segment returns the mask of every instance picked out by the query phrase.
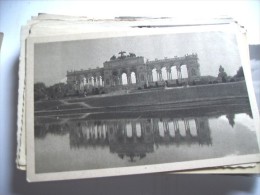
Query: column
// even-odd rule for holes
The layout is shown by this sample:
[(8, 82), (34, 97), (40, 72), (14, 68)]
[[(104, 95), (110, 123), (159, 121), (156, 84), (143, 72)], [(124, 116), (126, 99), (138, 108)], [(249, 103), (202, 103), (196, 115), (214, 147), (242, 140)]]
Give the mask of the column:
[(177, 74), (178, 79), (182, 79), (181, 73), (181, 69), (180, 66), (176, 66)]
[(131, 84), (131, 73), (127, 73), (127, 83), (128, 85)]
[(94, 85), (96, 88), (96, 77), (94, 77)]
[(122, 85), (122, 75), (120, 75), (119, 78), (119, 84)]
[(93, 86), (93, 79), (92, 81), (93, 77), (91, 76), (89, 80), (90, 86)]
[(156, 69), (157, 75), (157, 81), (160, 81), (160, 74), (158, 69)]
[(174, 126), (174, 130), (177, 131), (179, 130), (179, 125), (177, 120), (174, 120), (173, 122)]
[(129, 123), (131, 124), (132, 128), (132, 136), (135, 144), (137, 142), (137, 138), (136, 127), (136, 123), (134, 122)]
[(191, 136), (190, 125), (189, 124), (189, 120), (184, 120), (185, 124), (185, 128), (186, 134), (187, 135)]
[(97, 86), (100, 86), (100, 76), (95, 77), (97, 78)]
[(148, 81), (153, 82), (153, 78), (152, 71), (153, 70), (149, 71), (149, 76), (150, 80)]
[(103, 77), (101, 75), (100, 78), (101, 84), (99, 85), (104, 86), (104, 84)]
[(172, 80), (171, 75), (171, 69), (169, 67), (167, 70), (167, 80)]
[(140, 83), (139, 82), (139, 73), (138, 75), (136, 71), (135, 73), (135, 76), (136, 84)]
[(77, 90), (80, 90), (80, 79), (77, 79)]
[(159, 73), (159, 81), (162, 81), (162, 72), (160, 68)]

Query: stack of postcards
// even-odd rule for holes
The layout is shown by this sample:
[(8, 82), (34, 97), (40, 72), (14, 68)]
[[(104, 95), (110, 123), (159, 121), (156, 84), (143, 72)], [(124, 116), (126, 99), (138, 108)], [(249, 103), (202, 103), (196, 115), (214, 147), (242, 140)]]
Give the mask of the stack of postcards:
[(173, 173), (259, 173), (259, 114), (253, 87), (249, 62), (248, 45), (246, 39), (246, 30), (231, 18), (200, 19), (188, 20), (173, 18), (153, 18), (121, 17), (113, 19), (93, 19), (85, 17), (76, 17), (41, 14), (27, 23), (21, 30), (21, 48), (19, 74), (17, 167), (27, 171), (27, 181), (43, 181), (114, 176), (160, 172)]

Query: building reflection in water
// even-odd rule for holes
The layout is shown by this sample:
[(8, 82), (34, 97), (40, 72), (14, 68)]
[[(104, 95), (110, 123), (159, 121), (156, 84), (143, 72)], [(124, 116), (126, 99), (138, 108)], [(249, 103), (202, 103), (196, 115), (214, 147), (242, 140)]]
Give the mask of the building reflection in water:
[(144, 119), (146, 118), (130, 119), (104, 120), (97, 121), (91, 120), (77, 120), (57, 123), (39, 123), (36, 119), (35, 132), (35, 136), (38, 138), (44, 138), (48, 133), (62, 135), (69, 133), (70, 147), (72, 149), (94, 147), (105, 147), (109, 148), (110, 152), (118, 155), (122, 159), (127, 158), (132, 162), (145, 157), (149, 153), (155, 152), (160, 146), (178, 145), (190, 145), (194, 144), (211, 146), (212, 142), (209, 125), (209, 121), (207, 117), (199, 117), (195, 118), (163, 119), (156, 118)]

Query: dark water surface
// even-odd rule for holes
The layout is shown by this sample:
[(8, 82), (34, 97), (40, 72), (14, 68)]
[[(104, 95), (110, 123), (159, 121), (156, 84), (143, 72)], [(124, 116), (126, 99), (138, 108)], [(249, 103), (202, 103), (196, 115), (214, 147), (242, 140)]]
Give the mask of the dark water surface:
[(238, 107), (227, 112), (225, 107), (221, 107), (204, 110), (200, 110), (195, 112), (189, 111), (176, 113), (176, 111), (157, 111), (146, 113), (125, 113), (120, 114), (116, 113), (84, 114), (75, 114), (66, 117), (56, 116), (43, 116), (35, 118), (35, 164), (37, 173), (68, 171), (131, 166), (185, 161), (257, 153), (258, 149), (255, 130), (252, 117), (251, 112), (238, 106)]

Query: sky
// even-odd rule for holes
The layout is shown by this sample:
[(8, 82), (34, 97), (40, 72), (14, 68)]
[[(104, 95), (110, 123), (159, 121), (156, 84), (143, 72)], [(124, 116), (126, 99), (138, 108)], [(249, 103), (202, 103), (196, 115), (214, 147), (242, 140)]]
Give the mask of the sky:
[(197, 53), (199, 60), (201, 75), (208, 75), (217, 76), (219, 67), (221, 64), (223, 66), (228, 75), (235, 75), (241, 64), (235, 34), (225, 32), (199, 32), (197, 33), (188, 33), (144, 36), (123, 37), (96, 39), (89, 39), (76, 41), (37, 43), (35, 47), (35, 78), (34, 82), (43, 82), (48, 86), (52, 85), (65, 79), (67, 70), (85, 70), (90, 68), (103, 67), (103, 63), (109, 60), (111, 56), (121, 51), (132, 52), (138, 56), (142, 56), (149, 60), (169, 58), (176, 56), (182, 57), (186, 54)]

